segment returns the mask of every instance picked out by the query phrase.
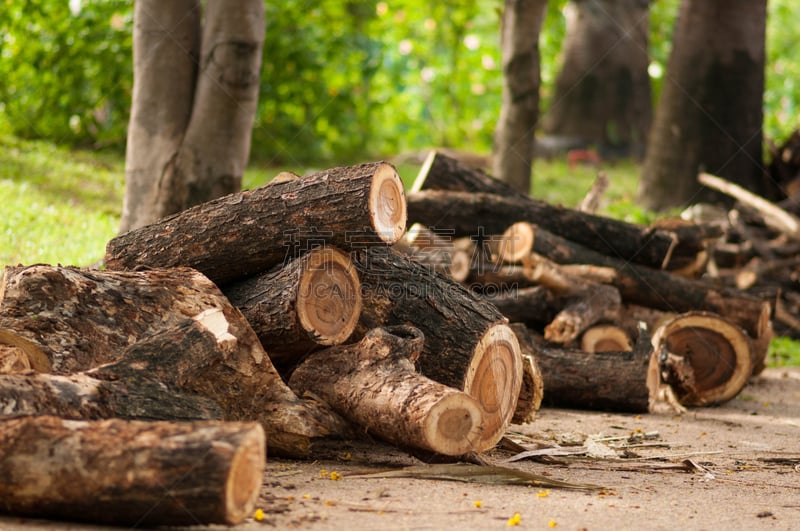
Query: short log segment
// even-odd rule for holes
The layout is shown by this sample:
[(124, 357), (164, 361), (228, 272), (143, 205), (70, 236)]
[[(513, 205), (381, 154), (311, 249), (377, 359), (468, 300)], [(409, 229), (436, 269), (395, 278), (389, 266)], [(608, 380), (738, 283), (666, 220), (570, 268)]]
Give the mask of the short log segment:
[(541, 370), (545, 388), (544, 403), (550, 406), (637, 413), (648, 412), (651, 402), (655, 400), (658, 390), (657, 385), (648, 381), (648, 372), (652, 351), (649, 334), (643, 329), (632, 351), (624, 352), (585, 352), (581, 350), (566, 348), (559, 348), (532, 342), (530, 346), (535, 353), (535, 358)]
[(750, 341), (740, 328), (719, 316), (705, 312), (690, 312), (675, 317), (662, 324), (654, 333), (652, 339), (663, 381), (671, 386), (679, 402), (686, 406), (706, 406), (720, 404), (732, 399), (743, 389), (751, 375), (753, 368)]
[(406, 229), (406, 208), (403, 184), (393, 166), (380, 162), (328, 169), (302, 178), (277, 182), (252, 190), (226, 196), (194, 207), (150, 225), (118, 236), (107, 243), (106, 264), (110, 270), (133, 269), (139, 267), (169, 267), (181, 265), (195, 268), (220, 285), (267, 271), (287, 258), (295, 258), (322, 242), (347, 249), (375, 242), (395, 243)]
[(489, 447), (497, 443), (504, 433), (513, 415), (521, 383), (522, 373), (519, 345), (505, 318), (494, 306), (475, 295), (456, 282), (437, 274), (390, 249), (373, 247), (360, 251), (355, 260), (362, 283), (364, 302), (360, 326), (363, 333), (372, 328), (389, 325), (412, 324), (420, 329), (425, 337), (425, 345), (417, 364), (420, 372), (431, 379), (463, 391), (477, 400), (484, 410), (484, 428), (481, 442), (475, 446)]
[(357, 344), (335, 347), (312, 354), (293, 371), (289, 384), (300, 395), (308, 391), (326, 401), (335, 410), (355, 423), (366, 428), (368, 432), (397, 445), (455, 456), (474, 451), (481, 452), (491, 449), (481, 435), (483, 415), (481, 406), (467, 394), (424, 377), (415, 371), (414, 361), (422, 351), (424, 337), (420, 331), (410, 325), (373, 329)]
[(334, 247), (322, 247), (313, 250), (288, 264), (270, 272), (225, 286), (223, 290), (228, 299), (243, 313), (266, 349), (273, 362), (285, 363), (325, 346), (337, 345), (347, 340), (354, 331), (360, 316), (362, 300), (360, 282), (355, 269), (348, 255)]
[(519, 396), (512, 422), (519, 424), (529, 423), (533, 421), (540, 408), (544, 395), (544, 384), (542, 374), (535, 357), (536, 353), (532, 347), (533, 340), (526, 326), (521, 323), (511, 323), (510, 326), (518, 338), (523, 362), (523, 377)]
[(593, 326), (584, 331), (581, 337), (581, 350), (588, 352), (619, 352), (631, 350), (633, 345), (630, 337), (628, 333), (618, 326), (605, 324)]
[(0, 511), (12, 514), (130, 526), (187, 525), (219, 523), (232, 525), (239, 523), (251, 514), (260, 491), (265, 463), (265, 439), (263, 430), (258, 424), (213, 422), (177, 423), (126, 421), (117, 419), (91, 422), (66, 420), (45, 416), (0, 420)]

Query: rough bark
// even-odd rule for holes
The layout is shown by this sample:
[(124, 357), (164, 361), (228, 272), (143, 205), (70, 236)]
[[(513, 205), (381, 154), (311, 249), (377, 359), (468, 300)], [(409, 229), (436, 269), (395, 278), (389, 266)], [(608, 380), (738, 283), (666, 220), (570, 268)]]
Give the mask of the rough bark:
[(425, 345), (417, 363), (420, 372), (431, 379), (463, 391), (477, 400), (483, 406), (485, 423), (481, 441), (491, 446), (499, 440), (510, 422), (521, 384), (521, 361), (516, 338), (507, 325), (507, 321), (497, 309), (452, 280), (435, 273), (390, 249), (374, 247), (359, 252), (355, 261), (362, 283), (364, 302), (360, 327), (363, 332), (376, 327), (388, 325), (411, 324), (419, 328), (425, 336)]
[(214, 284), (195, 271), (184, 268), (138, 272), (93, 271), (47, 266), (6, 268), (3, 299), (0, 303), (0, 327), (6, 336), (18, 338), (31, 347), (33, 358), (49, 363), (49, 371), (62, 374), (98, 367), (89, 374), (96, 379), (160, 382), (167, 387), (213, 399), (224, 412), (227, 420), (260, 420), (270, 438), (272, 452), (293, 455), (308, 455), (311, 439), (346, 430), (340, 419), (324, 407), (298, 399), (281, 379), (243, 315), (235, 309)]
[(632, 351), (622, 352), (586, 352), (575, 349), (556, 348), (538, 343), (530, 343), (542, 373), (545, 391), (544, 403), (552, 406), (585, 409), (591, 409), (637, 413), (649, 411), (651, 401), (655, 399), (657, 390), (654, 385), (648, 382), (648, 371), (653, 350), (649, 334), (642, 330)]
[(354, 166), (333, 168), (298, 179), (290, 180), (227, 196), (194, 207), (150, 225), (116, 237), (107, 244), (106, 264), (109, 269), (131, 269), (139, 267), (168, 267), (182, 265), (193, 267), (220, 284), (261, 273), (288, 259), (295, 258), (324, 242), (347, 249), (377, 243), (394, 243), (402, 236), (406, 226), (406, 208), (402, 182), (392, 166), (385, 163), (370, 163)]
[(71, 421), (48, 416), (0, 420), (0, 474), (4, 479), (0, 484), (0, 510), (13, 514), (129, 526), (188, 525), (217, 523), (233, 525), (242, 521), (251, 514), (260, 491), (265, 463), (265, 438), (262, 428), (254, 423), (230, 423), (212, 422), (178, 423), (125, 421), (117, 419), (101, 421)]
[(561, 310), (544, 330), (544, 337), (548, 341), (565, 345), (571, 343), (589, 327), (602, 321), (612, 322), (618, 317), (621, 304), (621, 297), (619, 292), (615, 287), (601, 284), (591, 284), (569, 295)]
[(503, 82), (502, 105), (494, 137), (493, 174), (519, 192), (525, 194), (529, 193), (531, 186), (531, 172), (534, 153), (534, 135), (538, 119), (540, 75), (538, 37), (545, 16), (546, 0), (505, 0), (501, 21), (501, 44), (503, 68)]
[(523, 323), (513, 323), (509, 325), (518, 337), (523, 363), (523, 377), (520, 392), (512, 422), (519, 424), (529, 423), (533, 421), (540, 408), (544, 395), (544, 385), (541, 371), (536, 360), (536, 354), (532, 346), (532, 339), (528, 330)]
[(700, 170), (716, 174), (768, 199), (776, 197), (777, 187), (766, 178), (762, 164), (763, 136), (762, 132), (765, 50), (766, 0), (685, 0), (681, 5), (661, 96), (649, 140), (638, 196), (641, 203), (650, 209), (663, 209), (692, 202), (719, 202), (727, 200), (723, 196), (700, 186), (695, 179)]
[(544, 119), (544, 130), (546, 134), (580, 139), (589, 144), (598, 144), (601, 153), (608, 152), (618, 156), (632, 155), (641, 158), (644, 154), (647, 135), (652, 117), (652, 107), (648, 66), (649, 0), (581, 0), (568, 3), (566, 9), (566, 34), (563, 46), (563, 63), (556, 80), (552, 105)]
[(508, 184), (488, 174), (481, 169), (467, 164), (438, 150), (431, 150), (428, 155), (410, 189), (411, 192), (430, 190), (492, 193), (505, 196), (527, 196), (527, 191), (520, 193)]
[(121, 226), (122, 233), (148, 224), (193, 205), (240, 190), (242, 176), (249, 154), (251, 129), (257, 103), (262, 47), (265, 28), (264, 5), (257, 0), (212, 0), (207, 2), (202, 35), (200, 25), (201, 11), (199, 2), (183, 0), (179, 2), (137, 2), (135, 10), (134, 57), (134, 92), (126, 160), (126, 189)]
[(196, 0), (179, 0), (172, 2), (162, 2), (158, 0), (141, 0), (134, 4), (133, 58), (134, 66), (134, 79), (131, 112), (127, 135), (125, 192), (120, 232), (125, 232), (130, 229), (145, 225), (171, 212), (166, 207), (170, 195), (178, 192), (167, 187), (161, 180), (173, 171), (175, 159), (191, 116), (200, 44), (200, 3)]
[(372, 329), (358, 344), (335, 347), (312, 354), (293, 371), (289, 384), (300, 395), (309, 391), (319, 396), (345, 417), (364, 428), (370, 433), (400, 446), (430, 451), (445, 455), (463, 455), (471, 451), (484, 452), (492, 447), (481, 435), (483, 416), (481, 405), (465, 393), (426, 378), (415, 371), (414, 362), (422, 351), (424, 337), (418, 329), (408, 326)]
[(224, 289), (225, 295), (245, 316), (274, 362), (282, 363), (297, 359), (310, 352), (325, 346), (340, 344), (347, 340), (355, 329), (361, 313), (361, 290), (359, 278), (348, 255), (334, 247), (320, 247), (287, 264), (267, 273), (228, 285)]
[(690, 312), (675, 317), (662, 324), (653, 334), (653, 344), (658, 360), (662, 380), (671, 386), (679, 402), (687, 406), (705, 406), (723, 403), (735, 397), (747, 383), (753, 371), (753, 356), (749, 339), (739, 327), (719, 316), (705, 312)]

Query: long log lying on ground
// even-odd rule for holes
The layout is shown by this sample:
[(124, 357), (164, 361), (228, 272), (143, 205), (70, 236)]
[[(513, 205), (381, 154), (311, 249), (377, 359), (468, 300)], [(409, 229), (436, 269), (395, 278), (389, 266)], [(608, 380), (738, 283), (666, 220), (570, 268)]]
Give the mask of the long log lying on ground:
[(12, 338), (18, 344), (25, 344), (32, 360), (42, 359), (50, 363), (49, 372), (64, 374), (99, 367), (90, 373), (95, 378), (158, 381), (177, 390), (213, 399), (231, 420), (259, 420), (271, 439), (270, 451), (291, 455), (308, 455), (312, 438), (325, 436), (345, 429), (340, 419), (323, 406), (299, 400), (281, 379), (246, 319), (206, 277), (188, 268), (134, 272), (97, 271), (47, 266), (33, 266), (28, 268), (6, 268), (4, 297), (0, 303), (0, 343)]
[(348, 249), (370, 243), (394, 243), (402, 236), (406, 226), (406, 206), (402, 182), (392, 166), (385, 163), (369, 163), (355, 166), (333, 168), (298, 179), (288, 180), (220, 198), (194, 207), (150, 225), (118, 236), (107, 243), (106, 264), (109, 269), (133, 269), (139, 267), (168, 267), (182, 265), (196, 268), (216, 283), (222, 284), (266, 271), (288, 258), (295, 258), (322, 242)]
[(258, 336), (273, 362), (283, 362), (298, 358), (316, 349), (342, 343), (348, 339), (355, 329), (361, 313), (361, 288), (357, 273), (348, 255), (334, 247), (322, 247), (313, 250), (288, 264), (277, 269), (224, 287), (223, 291), (232, 303), (243, 313)]
[(408, 194), (408, 221), (421, 223), (429, 227), (454, 229), (456, 236), (467, 236), (481, 234), (501, 234), (511, 225), (522, 220), (536, 224), (554, 233), (607, 255), (658, 268), (665, 267), (668, 263), (677, 239), (669, 233), (638, 226), (621, 221), (549, 204), (535, 199), (519, 197), (506, 197), (494, 194), (442, 191), (424, 191)]
[(525, 197), (507, 184), (489, 175), (481, 169), (465, 164), (437, 150), (431, 150), (426, 158), (410, 191), (415, 192), (423, 190), (436, 190), (491, 193), (508, 196)]
[(419, 328), (425, 336), (425, 345), (417, 365), (422, 374), (436, 381), (463, 391), (477, 400), (484, 409), (485, 424), (482, 439), (490, 447), (502, 437), (511, 420), (521, 385), (522, 371), (519, 345), (505, 318), (493, 305), (484, 301), (454, 281), (437, 274), (388, 248), (372, 247), (359, 252), (354, 259), (360, 275), (364, 300), (361, 323), (362, 333), (372, 328), (389, 325), (411, 324)]
[(533, 351), (544, 381), (544, 403), (551, 406), (572, 408), (605, 410), (637, 413), (649, 411), (651, 402), (655, 400), (658, 388), (649, 378), (652, 349), (649, 335), (643, 328), (632, 351), (624, 352), (598, 352), (590, 353), (575, 349), (559, 348), (538, 343), (531, 334), (519, 340), (528, 342), (528, 347)]
[(687, 406), (705, 406), (723, 403), (735, 397), (747, 383), (752, 373), (753, 363), (750, 341), (740, 328), (719, 316), (705, 312), (690, 312), (676, 316), (660, 325), (653, 334), (652, 342), (657, 355), (662, 379), (673, 388), (678, 402)]
[(420, 331), (410, 325), (372, 329), (359, 343), (330, 348), (310, 355), (292, 373), (289, 384), (299, 395), (309, 391), (323, 399), (337, 411), (372, 434), (398, 445), (454, 456), (463, 455), (471, 451), (483, 452), (492, 448), (482, 436), (483, 413), (480, 404), (467, 394), (429, 379), (416, 372), (414, 362), (422, 351), (424, 338)]
[(188, 525), (218, 523), (231, 525), (239, 523), (251, 514), (260, 491), (265, 463), (265, 439), (263, 430), (258, 424), (213, 422), (179, 423), (126, 421), (117, 419), (91, 422), (66, 420), (45, 416), (0, 420), (0, 512), (57, 519), (68, 519), (129, 526)]

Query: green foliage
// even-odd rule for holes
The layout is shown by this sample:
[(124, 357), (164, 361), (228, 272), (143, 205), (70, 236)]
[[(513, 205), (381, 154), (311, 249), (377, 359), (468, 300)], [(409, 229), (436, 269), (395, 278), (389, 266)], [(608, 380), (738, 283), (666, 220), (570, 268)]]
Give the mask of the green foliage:
[(769, 366), (800, 366), (800, 341), (793, 340), (787, 337), (775, 337), (770, 343), (767, 358), (767, 362)]
[[(0, 102), (0, 111), (6, 115), (11, 131), (24, 138), (41, 138), (74, 145), (124, 145), (130, 101), (132, 59), (131, 44), (132, 19), (130, 3), (120, 0), (87, 0), (76, 2), (37, 0), (25, 1), (5, 0), (0, 11)], [(80, 5), (80, 11), (70, 12), (70, 4)]]

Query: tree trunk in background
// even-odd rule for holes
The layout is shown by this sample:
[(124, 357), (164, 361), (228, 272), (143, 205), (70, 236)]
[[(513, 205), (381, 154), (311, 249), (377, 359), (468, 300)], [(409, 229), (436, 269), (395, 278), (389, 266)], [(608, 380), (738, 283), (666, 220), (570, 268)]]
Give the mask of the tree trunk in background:
[(661, 100), (658, 106), (641, 178), (639, 199), (647, 208), (662, 209), (704, 201), (722, 201), (724, 197), (697, 184), (697, 172), (704, 171), (721, 176), (763, 196), (775, 197), (775, 189), (766, 178), (762, 164), (762, 133), (765, 50), (766, 0), (683, 0), (676, 25), (673, 49), (668, 63)]
[(535, 129), (538, 118), (540, 71), (538, 39), (545, 12), (547, 0), (506, 0), (501, 25), (501, 42), (503, 61), (503, 100), (494, 140), (493, 175), (521, 192), (527, 195), (530, 191)]
[(262, 46), (265, 29), (264, 4), (258, 0), (210, 0), (206, 3), (205, 24), (201, 37), (201, 9), (197, 0), (179, 0), (173, 1), (137, 0), (134, 13), (134, 87), (126, 157), (126, 188), (120, 232), (127, 232), (194, 205), (239, 190), (243, 172), (249, 156), (251, 130), (257, 103)]
[(544, 130), (547, 134), (574, 138), (589, 144), (597, 144), (602, 154), (606, 152), (619, 156), (643, 157), (652, 117), (651, 89), (648, 68), (649, 0), (573, 0), (568, 4), (563, 64), (557, 78), (552, 105), (544, 120)]

